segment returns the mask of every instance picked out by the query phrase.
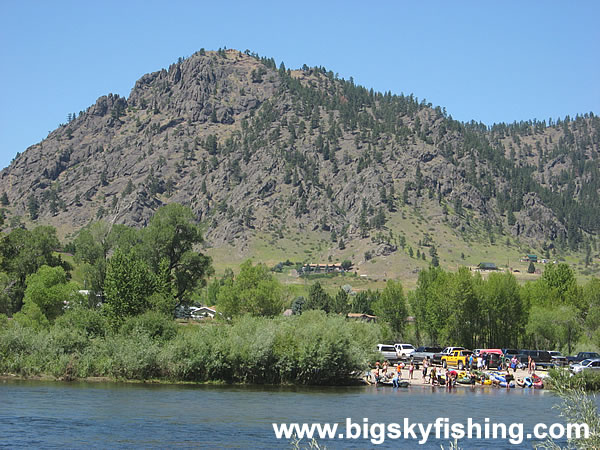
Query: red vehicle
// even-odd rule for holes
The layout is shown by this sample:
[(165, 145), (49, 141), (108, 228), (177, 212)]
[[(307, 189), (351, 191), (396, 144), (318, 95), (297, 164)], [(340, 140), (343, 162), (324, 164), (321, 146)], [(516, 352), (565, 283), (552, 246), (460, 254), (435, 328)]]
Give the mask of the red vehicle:
[(504, 355), (501, 349), (482, 349), (479, 353), (480, 358), (486, 354), (487, 364), (487, 368), (492, 368), (496, 367), (501, 369), (503, 365), (503, 357)]

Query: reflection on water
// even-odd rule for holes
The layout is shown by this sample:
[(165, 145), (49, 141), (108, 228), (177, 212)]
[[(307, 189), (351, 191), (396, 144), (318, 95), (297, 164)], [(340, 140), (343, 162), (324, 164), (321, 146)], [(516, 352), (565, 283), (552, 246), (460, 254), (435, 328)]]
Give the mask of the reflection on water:
[[(550, 424), (559, 421), (558, 411), (551, 407), (559, 401), (551, 392), (527, 389), (457, 388), (450, 392), (440, 388), (425, 388), (393, 389), (389, 387), (329, 387), (323, 388), (289, 387), (162, 385), (103, 383), (62, 383), (19, 381), (0, 381), (0, 446), (15, 447), (144, 447), (178, 447), (289, 448), (289, 442), (275, 440), (272, 422), (324, 422), (344, 424), (347, 416), (357, 423), (393, 422), (402, 423), (406, 416), (413, 422), (434, 422), (437, 417), (447, 417), (452, 421), (466, 422), (467, 418), (482, 422), (487, 417), (492, 422), (523, 422), (526, 430), (539, 422)], [(370, 442), (359, 439), (354, 441), (325, 441), (328, 448), (369, 447)], [(461, 448), (511, 447), (508, 442), (462, 441)], [(386, 441), (381, 447), (416, 446), (415, 442)], [(426, 447), (436, 448), (448, 442), (431, 440)]]

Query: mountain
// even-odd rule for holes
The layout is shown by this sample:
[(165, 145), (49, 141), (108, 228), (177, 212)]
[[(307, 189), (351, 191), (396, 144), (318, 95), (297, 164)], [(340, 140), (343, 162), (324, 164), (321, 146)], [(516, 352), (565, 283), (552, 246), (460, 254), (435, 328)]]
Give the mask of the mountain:
[[(600, 220), (600, 185), (599, 166), (600, 119), (591, 113), (573, 118), (492, 125), (458, 122), (439, 107), (410, 96), (374, 92), (337, 76), (324, 68), (285, 69), (283, 63), (277, 68), (274, 60), (232, 50), (201, 51), (160, 71), (141, 76), (126, 99), (109, 93), (86, 110), (72, 116), (44, 139), (20, 154), (0, 174), (0, 193), (8, 227), (31, 221), (55, 225), (61, 234), (70, 236), (84, 225), (99, 219), (143, 227), (160, 205), (175, 201), (190, 206), (204, 226), (207, 243), (214, 248), (231, 248), (248, 256), (265, 247), (279, 248), (279, 253), (268, 260), (275, 260), (288, 251), (277, 241), (296, 242), (294, 260), (331, 255), (337, 260), (345, 255), (345, 245), (354, 244), (353, 257), (365, 248), (365, 260), (415, 247), (432, 257), (450, 239), (442, 237), (442, 229), (469, 246), (476, 241), (518, 243), (548, 253), (553, 249), (596, 251)], [(304, 243), (306, 235), (317, 237)]]

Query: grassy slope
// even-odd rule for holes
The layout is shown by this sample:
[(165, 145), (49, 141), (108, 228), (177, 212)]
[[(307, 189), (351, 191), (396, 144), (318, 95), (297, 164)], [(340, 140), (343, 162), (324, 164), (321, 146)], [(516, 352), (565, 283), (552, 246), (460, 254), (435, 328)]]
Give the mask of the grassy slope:
[[(353, 263), (357, 277), (339, 277), (318, 279), (331, 293), (343, 285), (350, 284), (355, 290), (383, 288), (387, 279), (400, 279), (406, 291), (415, 287), (419, 271), (428, 267), (431, 259), (428, 247), (419, 247), (419, 241), (423, 239), (426, 232), (431, 237), (438, 252), (441, 268), (454, 271), (461, 266), (475, 266), (481, 262), (493, 262), (502, 270), (511, 269), (520, 283), (537, 279), (539, 274), (527, 274), (528, 263), (519, 261), (525, 254), (534, 253), (541, 259), (543, 254), (540, 242), (537, 248), (519, 242), (507, 233), (493, 235), (493, 244), (484, 226), (472, 217), (469, 226), (463, 233), (456, 230), (445, 219), (437, 200), (424, 199), (418, 210), (408, 205), (389, 215), (383, 234), (387, 235), (390, 229), (395, 237), (402, 233), (406, 238), (406, 247), (386, 256), (376, 256), (366, 262), (364, 255), (366, 251), (372, 251), (378, 246), (369, 238), (348, 241), (345, 250), (339, 250), (337, 243), (331, 242), (330, 233), (320, 231), (292, 232), (280, 238), (275, 233), (255, 232), (244, 249), (230, 246), (206, 249), (213, 258), (217, 277), (228, 267), (237, 272), (240, 263), (249, 258), (256, 262), (262, 262), (270, 266), (288, 260), (293, 262), (332, 263), (350, 259)], [(600, 267), (597, 263), (588, 270), (588, 274), (584, 276), (583, 253), (571, 254), (557, 254), (553, 259), (563, 259), (574, 267), (580, 281), (584, 282), (591, 276), (600, 276)], [(314, 281), (299, 279), (294, 272), (287, 269), (277, 277), (289, 287), (293, 295), (304, 295)], [(426, 254), (426, 261), (416, 259), (417, 248)], [(410, 258), (408, 254), (409, 245), (413, 248), (415, 257)], [(536, 264), (536, 268), (543, 272), (544, 264)]]

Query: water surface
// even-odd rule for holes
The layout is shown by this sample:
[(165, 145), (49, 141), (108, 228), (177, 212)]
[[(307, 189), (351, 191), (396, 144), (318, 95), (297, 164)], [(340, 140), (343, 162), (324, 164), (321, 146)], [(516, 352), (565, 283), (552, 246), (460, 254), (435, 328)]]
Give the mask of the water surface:
[[(416, 387), (398, 390), (387, 387), (331, 387), (327, 388), (163, 385), (105, 383), (63, 383), (9, 380), (0, 382), (0, 446), (8, 447), (65, 448), (171, 448), (175, 447), (232, 448), (289, 448), (289, 441), (275, 439), (272, 422), (324, 422), (345, 424), (347, 416), (359, 424), (381, 422), (388, 424), (393, 422), (402, 423), (406, 416), (413, 422), (434, 422), (437, 417), (449, 417), (451, 421), (466, 421), (469, 417), (482, 422), (487, 417), (493, 422), (523, 422), (525, 431), (530, 431), (537, 422), (549, 424), (560, 421), (559, 412), (552, 407), (559, 401), (550, 391), (524, 389), (458, 388), (453, 391)], [(460, 442), (461, 448), (516, 448), (507, 441), (472, 441)], [(329, 448), (371, 448), (369, 440), (351, 440), (321, 441)], [(418, 447), (415, 441), (386, 440), (379, 448)], [(440, 444), (447, 445), (449, 441), (430, 439), (425, 448), (440, 448)], [(519, 446), (532, 447), (530, 441)]]

